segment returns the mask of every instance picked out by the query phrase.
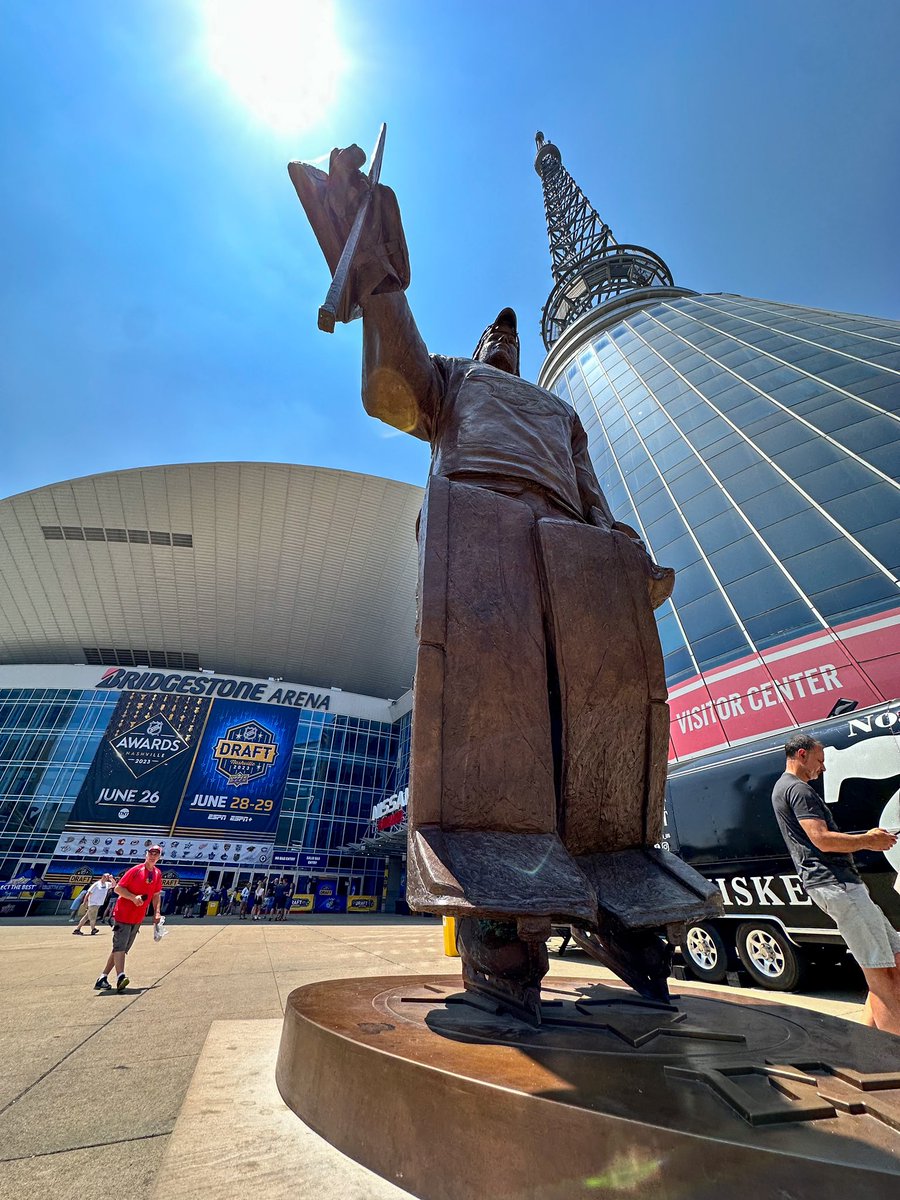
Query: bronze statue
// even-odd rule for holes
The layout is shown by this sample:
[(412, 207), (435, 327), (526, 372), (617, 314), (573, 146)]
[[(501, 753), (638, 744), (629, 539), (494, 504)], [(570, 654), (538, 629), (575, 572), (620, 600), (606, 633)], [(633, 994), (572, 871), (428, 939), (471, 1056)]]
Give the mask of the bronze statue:
[(664, 670), (653, 610), (671, 594), (675, 573), (653, 563), (635, 531), (616, 521), (597, 482), (580, 419), (560, 398), (520, 378), (516, 313), (505, 307), (484, 331), (471, 359), (429, 355), (403, 293), (409, 282), (408, 252), (394, 193), (378, 183), (383, 130), (370, 179), (359, 173), (365, 156), (357, 146), (333, 151), (328, 175), (306, 164), (290, 163), (291, 177), (335, 278), (320, 323), (325, 329), (362, 311), (364, 335), (363, 400), (367, 413), (432, 444), (432, 462), (420, 524), (418, 651), (414, 696), (409, 814), (408, 901), (415, 910), (456, 916), (465, 985), (533, 1021), (540, 1021), (540, 981), (547, 968), (546, 941), (553, 921), (571, 923), (586, 947), (646, 997), (666, 999), (671, 950), (656, 930), (666, 925), (674, 939), (682, 922), (716, 911), (717, 890), (675, 857), (653, 847), (661, 835), (669, 724)]

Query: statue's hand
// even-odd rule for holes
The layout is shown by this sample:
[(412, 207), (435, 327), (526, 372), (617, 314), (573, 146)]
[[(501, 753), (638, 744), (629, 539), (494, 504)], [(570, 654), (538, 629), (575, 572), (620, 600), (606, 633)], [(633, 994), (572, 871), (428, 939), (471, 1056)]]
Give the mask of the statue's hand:
[[(354, 144), (344, 149), (334, 148), (331, 153), (326, 184), (326, 205), (342, 242), (346, 241), (358, 210), (369, 190), (369, 182), (359, 169), (364, 165), (366, 156), (358, 145)], [(337, 266), (336, 261), (328, 263), (333, 272)]]
[(656, 609), (670, 597), (674, 589), (675, 579), (675, 569), (658, 565), (649, 554), (643, 541), (637, 532), (630, 526), (622, 522), (614, 521), (611, 527), (602, 517), (598, 509), (593, 509), (594, 523), (601, 527), (610, 528), (613, 532), (626, 537), (643, 552), (647, 568), (649, 593), (652, 607)]
[(289, 164), (289, 173), (332, 273), (336, 270), (358, 211), (364, 199), (371, 194), (371, 199), (356, 250), (339, 320), (350, 320), (373, 294), (405, 290), (410, 281), (409, 258), (398, 205), (392, 190), (378, 183), (373, 187), (360, 169), (367, 157), (358, 145), (331, 151), (328, 174), (311, 165), (297, 162)]

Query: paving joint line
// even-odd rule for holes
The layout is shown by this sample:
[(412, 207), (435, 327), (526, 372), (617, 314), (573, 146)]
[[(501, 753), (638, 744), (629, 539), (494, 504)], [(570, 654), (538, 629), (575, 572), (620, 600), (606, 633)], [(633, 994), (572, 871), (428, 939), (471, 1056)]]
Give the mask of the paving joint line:
[(147, 1134), (129, 1138), (116, 1139), (106, 1142), (94, 1143), (63, 1148), (47, 1151), (40, 1151), (33, 1154), (20, 1155), (9, 1158), (0, 1158), (0, 1163), (11, 1163), (92, 1149), (99, 1149), (109, 1146), (114, 1146), (171, 1136), (174, 1127), (174, 1123), (172, 1129), (155, 1133)]
[(280, 992), (276, 973), (272, 959), (271, 952), (266, 934), (266, 931), (264, 931), (263, 939), (267, 954), (270, 971), (271, 971), (276, 994), (281, 1012), (283, 1017), (285, 1011)]
[[(145, 992), (141, 991), (118, 1010), (69, 1051), (56, 1063), (45, 1071), (21, 1092), (0, 1108), (1, 1116), (86, 1044), (95, 1036), (104, 1030), (133, 1005), (143, 998)], [(159, 977), (153, 987), (157, 986), (219, 935), (223, 929), (228, 927), (223, 926), (202, 944), (186, 954), (184, 958), (172, 966), (169, 970)]]

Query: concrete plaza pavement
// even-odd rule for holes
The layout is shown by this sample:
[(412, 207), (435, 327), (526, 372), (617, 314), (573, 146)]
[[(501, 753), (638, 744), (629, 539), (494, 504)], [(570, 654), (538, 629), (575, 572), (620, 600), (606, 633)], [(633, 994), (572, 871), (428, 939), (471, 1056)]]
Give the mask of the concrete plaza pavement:
[[(93, 985), (111, 945), (108, 927), (95, 937), (72, 937), (72, 926), (61, 919), (4, 922), (0, 927), (0, 994), (0, 1193), (13, 1197), (39, 1191), (60, 1200), (113, 1190), (139, 1200), (165, 1194), (222, 1200), (223, 1169), (232, 1195), (263, 1191), (269, 1200), (289, 1195), (298, 1200), (332, 1194), (370, 1198), (405, 1195), (319, 1142), (279, 1101), (271, 1076), (280, 1025), (289, 992), (303, 984), (337, 977), (455, 973), (459, 961), (444, 957), (441, 924), (429, 918), (355, 915), (299, 917), (282, 924), (218, 919), (168, 921), (170, 934), (156, 945), (148, 922), (128, 959), (129, 988), (123, 993), (94, 991)], [(832, 987), (812, 995), (752, 994), (855, 1019), (864, 997), (852, 977), (837, 993)], [(551, 952), (551, 977), (610, 978), (609, 973), (579, 953), (561, 959)], [(677, 989), (714, 990), (680, 981)], [(342, 1171), (343, 1189), (333, 1176)]]

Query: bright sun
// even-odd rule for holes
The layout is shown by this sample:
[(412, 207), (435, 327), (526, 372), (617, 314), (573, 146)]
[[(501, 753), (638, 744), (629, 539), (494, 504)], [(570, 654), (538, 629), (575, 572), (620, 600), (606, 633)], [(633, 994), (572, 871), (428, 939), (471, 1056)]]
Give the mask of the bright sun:
[(335, 29), (333, 0), (201, 0), (209, 64), (214, 73), (219, 76), (254, 117), (281, 133), (295, 133), (315, 125), (332, 105), (345, 62)]

